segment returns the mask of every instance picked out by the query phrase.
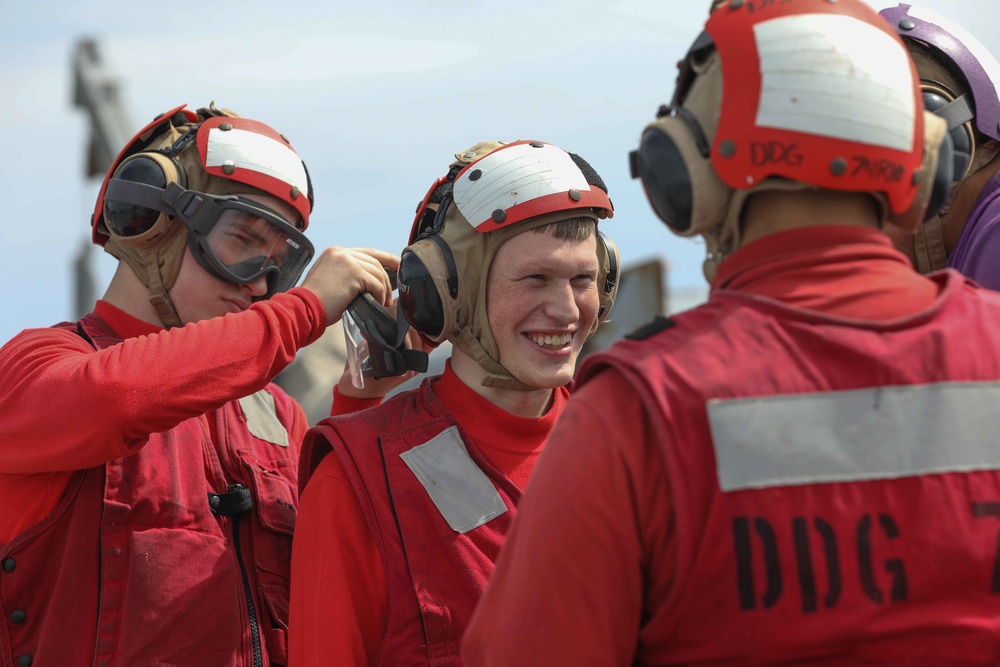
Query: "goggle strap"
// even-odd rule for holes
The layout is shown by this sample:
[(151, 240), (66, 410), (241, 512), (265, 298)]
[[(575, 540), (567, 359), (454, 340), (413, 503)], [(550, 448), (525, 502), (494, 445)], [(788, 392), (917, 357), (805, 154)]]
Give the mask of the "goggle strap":
[(109, 180), (104, 196), (105, 200), (127, 203), (171, 214), (175, 214), (174, 204), (178, 195), (185, 190), (173, 182), (165, 189), (150, 185), (137, 182), (118, 179)]
[[(401, 375), (409, 371), (426, 372), (430, 356), (425, 352), (404, 348), (404, 341), (409, 324), (397, 311), (396, 319), (368, 293), (362, 293), (349, 304), (348, 310), (364, 338), (368, 341), (370, 371), (365, 373), (376, 379), (391, 376)], [(394, 339), (394, 343), (388, 342)]]
[(946, 104), (939, 108), (934, 110), (935, 114), (942, 117), (947, 121), (949, 131), (954, 129), (973, 119), (974, 114), (969, 102), (969, 96), (964, 94)]
[(395, 313), (396, 324), (396, 337), (393, 346), (399, 349), (404, 349), (404, 343), (407, 332), (410, 328), (410, 324), (403, 313), (400, 305), (397, 299), (396, 314)]

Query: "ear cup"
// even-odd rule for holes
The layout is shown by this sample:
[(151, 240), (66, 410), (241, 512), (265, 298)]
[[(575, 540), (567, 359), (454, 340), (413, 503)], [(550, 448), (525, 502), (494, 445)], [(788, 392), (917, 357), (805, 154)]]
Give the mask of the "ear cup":
[(690, 173), (679, 149), (671, 137), (658, 129), (649, 129), (643, 134), (639, 149), (633, 153), (633, 176), (638, 176), (641, 180), (648, 199), (657, 215), (674, 233), (683, 234), (690, 230), (693, 216), (693, 193)]
[(620, 275), (620, 262), (618, 249), (612, 240), (602, 232), (598, 232), (597, 240), (599, 257), (603, 260), (601, 266), (607, 266), (607, 271), (603, 276), (599, 276), (600, 304), (597, 320), (597, 324), (603, 322), (610, 313), (617, 292)]
[(957, 180), (963, 178), (968, 167), (970, 165), (975, 143), (971, 125), (973, 114), (969, 107), (966, 96), (954, 99), (936, 90), (924, 87), (922, 96), (925, 110), (929, 111), (945, 119), (948, 124), (948, 135), (951, 140), (953, 155), (954, 175)]
[(425, 336), (438, 342), (444, 338), (445, 328), (444, 306), (433, 277), (421, 255), (429, 248), (428, 244), (421, 242), (405, 249), (402, 255), (398, 272), (399, 296), (399, 309), (412, 327)]
[[(182, 187), (186, 187), (186, 178), (182, 167), (172, 158), (161, 153), (145, 152), (131, 156), (122, 162), (112, 178), (153, 186), (164, 190), (170, 183), (178, 182)], [(120, 201), (106, 198), (104, 202), (104, 213), (105, 223), (111, 232), (120, 237), (131, 237), (143, 234), (153, 227), (161, 215), (160, 211), (126, 201)]]
[(682, 107), (665, 107), (660, 111), (659, 118), (647, 127), (643, 134), (639, 149), (632, 153), (632, 175), (641, 179), (648, 199), (655, 212), (671, 231), (682, 236), (694, 236), (714, 229), (723, 221), (732, 191), (722, 183), (711, 163), (711, 145), (697, 118), (689, 110)]

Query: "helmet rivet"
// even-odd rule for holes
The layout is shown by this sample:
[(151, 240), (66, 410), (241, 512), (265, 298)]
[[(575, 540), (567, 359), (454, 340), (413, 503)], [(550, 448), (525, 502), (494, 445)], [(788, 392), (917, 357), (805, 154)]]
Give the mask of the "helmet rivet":
[(293, 200), (297, 199), (300, 195), (300, 191), (298, 187), (296, 186), (292, 186), (290, 193), (290, 195)]
[(233, 128), (231, 124), (227, 122), (223, 122), (218, 126), (220, 130), (225, 131), (229, 131)]
[(477, 181), (482, 175), (482, 171), (480, 169), (476, 169), (469, 173), (469, 180), (473, 181)]
[(500, 209), (495, 209), (491, 216), (492, 220), (497, 223), (503, 223), (506, 219), (506, 214), (504, 210)]
[(290, 142), (284, 134), (281, 134), (279, 135), (284, 142), (285, 140), (285, 143), (290, 144)]
[(473, 158), (477, 155), (475, 151), (469, 151), (464, 154), (463, 158), (468, 160)]
[(847, 168), (847, 161), (843, 158), (838, 157), (833, 160), (830, 165), (830, 170), (833, 175), (838, 176), (842, 175), (846, 172)]
[(236, 170), (236, 164), (230, 160), (226, 160), (222, 165), (222, 171), (226, 174), (233, 174)]
[(532, 147), (537, 148), (541, 148), (545, 145), (541, 142), (535, 141), (531, 141), (529, 145)]
[(581, 200), (582, 196), (580, 192), (577, 188), (571, 188), (568, 193), (570, 198), (575, 201), (579, 202)]
[(912, 179), (913, 185), (917, 185), (919, 183), (921, 171), (922, 170), (919, 169), (915, 170)]
[(719, 151), (722, 156), (727, 158), (731, 157), (735, 154), (736, 150), (735, 143), (731, 140), (725, 140), (720, 143)]
[(744, 0), (732, 0), (729, 5), (729, 8), (732, 10), (738, 9), (742, 7), (744, 3)]
[(914, 22), (909, 19), (903, 19), (899, 25), (900, 28), (907, 31), (912, 30), (916, 27)]

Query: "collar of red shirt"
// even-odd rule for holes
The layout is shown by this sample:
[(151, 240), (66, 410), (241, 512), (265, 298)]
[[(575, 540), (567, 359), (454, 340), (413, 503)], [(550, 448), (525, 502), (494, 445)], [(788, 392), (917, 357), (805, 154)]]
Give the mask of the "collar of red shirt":
[(433, 387), (435, 393), (449, 412), (460, 420), (463, 430), (477, 442), (508, 451), (530, 451), (539, 447), (544, 441), (562, 410), (569, 393), (565, 387), (555, 388), (552, 404), (545, 414), (537, 418), (528, 418), (514, 415), (497, 406), (465, 385), (452, 370), (449, 361), (443, 374)]
[(162, 327), (145, 322), (130, 315), (124, 311), (109, 303), (98, 299), (93, 312), (106, 323), (123, 339), (158, 333), (164, 329)]
[(744, 292), (777, 300), (789, 305), (837, 316), (864, 319), (886, 320), (909, 315), (929, 307), (937, 296), (942, 286), (916, 272), (903, 254), (894, 249), (890, 240), (878, 230), (870, 227), (847, 225), (805, 227), (775, 233), (741, 247), (721, 263), (711, 287), (713, 293), (722, 290)]

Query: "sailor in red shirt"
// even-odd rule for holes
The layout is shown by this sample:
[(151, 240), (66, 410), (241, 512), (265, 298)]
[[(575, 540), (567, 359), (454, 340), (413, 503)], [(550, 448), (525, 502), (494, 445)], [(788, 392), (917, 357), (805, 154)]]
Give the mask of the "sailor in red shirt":
[(919, 84), (900, 38), (863, 0), (748, 1), (721, 3), (683, 61), (673, 101), (645, 131), (632, 161), (655, 211), (676, 234), (705, 236), (711, 289), (707, 304), (652, 324), (583, 363), (575, 392), (546, 445), (492, 579), (465, 634), (462, 656), (468, 666), (754, 665), (994, 665), (1000, 662), (1000, 585), (996, 539), (1000, 528), (1000, 337), (1000, 298), (949, 270), (928, 278), (916, 273), (880, 229), (889, 220), (912, 231), (948, 190), (953, 176), (944, 122), (921, 109)]
[(0, 577), (0, 665), (198, 665), (259, 667), (286, 663), (291, 534), (295, 523), (299, 445), (308, 425), (300, 406), (269, 381), (292, 360), (298, 349), (316, 340), (362, 290), (386, 300), (391, 291), (383, 268), (399, 261), (387, 253), (330, 248), (320, 256), (301, 287), (293, 288), (314, 251), (305, 235), (314, 197), (305, 166), (283, 135), (267, 125), (212, 106), (194, 111), (180, 106), (157, 117), (123, 148), (103, 183), (92, 220), (94, 241), (120, 260), (118, 271), (92, 312), (77, 322), (23, 331), (0, 350)]
[(454, 350), (444, 373), (367, 411), (322, 421), (306, 436), (300, 484), (306, 483), (293, 552), (291, 665), (459, 665), (460, 638), (489, 576), (543, 442), (563, 409), (580, 348), (610, 311), (616, 291), (618, 257), (614, 245), (597, 232), (597, 221), (614, 213), (603, 182), (586, 161), (546, 142), (521, 141), (509, 144), (482, 143), (458, 154), (447, 174), (432, 185), (418, 213), (399, 268), (400, 308), (411, 325), (431, 344), (451, 340)]

